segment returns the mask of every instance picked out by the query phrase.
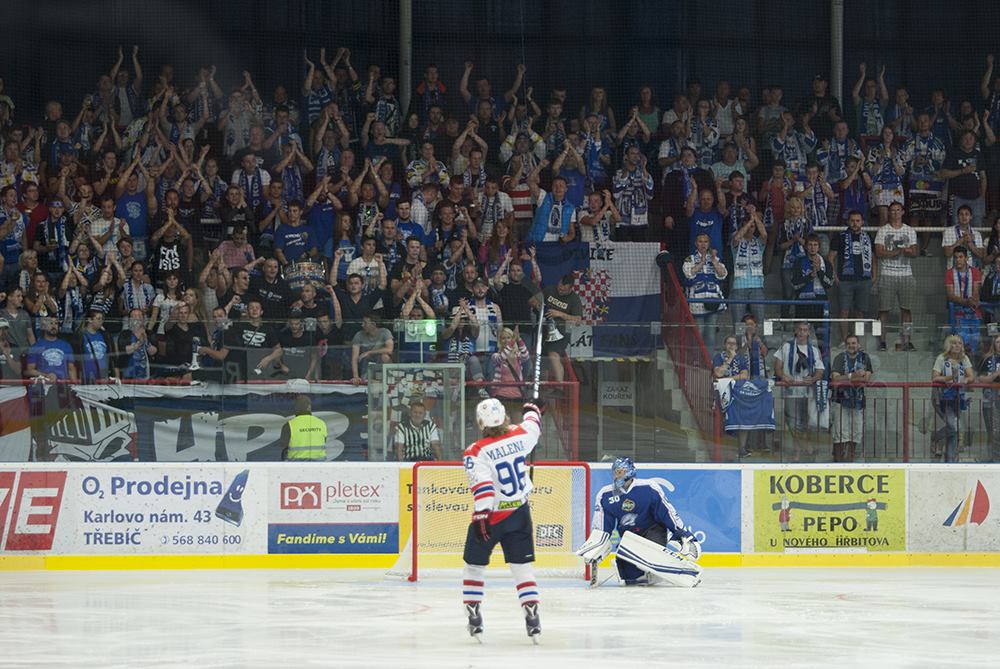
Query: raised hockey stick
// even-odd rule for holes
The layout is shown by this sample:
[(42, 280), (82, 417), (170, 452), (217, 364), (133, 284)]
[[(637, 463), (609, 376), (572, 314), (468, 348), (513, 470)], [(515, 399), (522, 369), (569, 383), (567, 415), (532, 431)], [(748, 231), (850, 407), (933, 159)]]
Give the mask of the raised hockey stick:
[[(538, 326), (536, 334), (535, 349), (535, 360), (532, 389), (532, 399), (537, 400), (539, 396), (541, 373), (542, 347), (544, 316), (544, 300), (539, 305)], [(534, 481), (534, 468), (535, 454), (538, 446), (529, 453), (529, 475)]]

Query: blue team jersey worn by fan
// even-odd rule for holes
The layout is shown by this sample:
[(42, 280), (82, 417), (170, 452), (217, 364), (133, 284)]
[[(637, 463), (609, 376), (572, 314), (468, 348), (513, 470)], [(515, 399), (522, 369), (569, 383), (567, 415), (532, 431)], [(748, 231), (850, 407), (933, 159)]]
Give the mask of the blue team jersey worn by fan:
[(598, 493), (592, 528), (599, 528), (610, 534), (616, 529), (621, 533), (632, 531), (643, 536), (652, 527), (659, 525), (667, 530), (668, 538), (692, 537), (692, 533), (684, 527), (684, 523), (668, 500), (659, 484), (648, 480), (634, 479), (628, 490), (620, 493), (615, 491), (612, 485), (604, 486)]

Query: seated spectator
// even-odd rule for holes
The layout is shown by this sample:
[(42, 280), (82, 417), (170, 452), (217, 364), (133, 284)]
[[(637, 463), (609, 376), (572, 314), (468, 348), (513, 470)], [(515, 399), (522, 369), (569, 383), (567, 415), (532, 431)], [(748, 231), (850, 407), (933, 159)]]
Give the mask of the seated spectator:
[(953, 251), (954, 266), (945, 273), (945, 284), (949, 306), (949, 321), (953, 332), (961, 338), (968, 352), (975, 355), (977, 349), (982, 315), (979, 307), (982, 278), (979, 270), (969, 264), (967, 250), (962, 246), (957, 246)]
[(791, 434), (794, 451), (791, 459), (796, 462), (800, 460), (802, 443), (808, 443), (806, 455), (815, 456), (814, 443), (809, 439), (808, 431), (823, 429), (821, 414), (827, 412), (826, 385), (823, 381), (825, 366), (819, 349), (810, 342), (811, 327), (807, 322), (798, 322), (795, 326), (795, 335), (793, 340), (784, 343), (774, 354), (774, 369), (776, 377), (786, 386), (783, 390), (785, 423)]
[(834, 462), (854, 462), (857, 452), (857, 447), (863, 443), (864, 426), (865, 392), (864, 384), (870, 381), (873, 371), (870, 358), (861, 348), (860, 338), (854, 334), (848, 334), (844, 339), (846, 350), (837, 355), (832, 364), (830, 377), (833, 382), (860, 384), (848, 386), (838, 386), (833, 389), (831, 419)]
[(39, 318), (41, 337), (28, 349), (25, 376), (30, 379), (40, 378), (54, 384), (59, 380), (66, 380), (75, 383), (79, 380), (72, 346), (58, 334), (59, 326), (58, 319), (54, 316), (46, 316)]
[(354, 336), (352, 340), (352, 354), (351, 359), (352, 383), (357, 385), (363, 382), (363, 373), (366, 377), (369, 364), (386, 364), (392, 362), (392, 356), (394, 348), (392, 334), (386, 329), (379, 327), (376, 314), (369, 312), (361, 319), (361, 328)]
[(410, 401), (408, 414), (406, 418), (396, 425), (393, 437), (393, 445), (396, 460), (400, 462), (439, 461), (443, 459), (440, 433), (436, 424), (427, 417), (427, 411), (422, 399), (416, 398)]
[[(932, 456), (943, 457), (945, 462), (958, 462), (959, 458), (958, 442), (960, 429), (960, 419), (962, 412), (967, 410), (969, 404), (964, 387), (977, 379), (971, 360), (965, 353), (962, 339), (957, 335), (949, 335), (945, 339), (943, 352), (938, 355), (933, 367), (931, 380), (935, 383), (932, 395), (932, 401), (936, 416), (943, 424), (932, 434)], [(943, 441), (945, 445), (943, 451), (941, 445)]]
[(709, 235), (701, 232), (695, 239), (695, 251), (683, 262), (683, 272), (687, 286), (686, 291), (690, 310), (699, 327), (706, 350), (714, 350), (717, 325), (720, 313), (726, 309), (726, 305), (720, 302), (706, 303), (698, 301), (706, 299), (723, 300), (722, 283), (728, 275), (728, 271), (718, 256), (717, 250), (710, 247)]

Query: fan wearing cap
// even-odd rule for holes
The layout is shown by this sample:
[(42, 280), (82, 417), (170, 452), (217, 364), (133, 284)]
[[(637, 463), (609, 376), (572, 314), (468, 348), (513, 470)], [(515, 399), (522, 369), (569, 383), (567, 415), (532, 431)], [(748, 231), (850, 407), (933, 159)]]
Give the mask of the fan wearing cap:
[(468, 632), (477, 639), (484, 629), (480, 607), (484, 594), (485, 569), (497, 543), (502, 547), (505, 561), (509, 564), (517, 592), (525, 617), (528, 635), (532, 638), (540, 633), (538, 614), (539, 596), (532, 565), (535, 555), (531, 516), (528, 499), (533, 487), (527, 462), (540, 437), (542, 411), (537, 401), (524, 404), (524, 422), (512, 426), (501, 401), (492, 397), (480, 402), (476, 409), (476, 418), (482, 437), (465, 450), (463, 456), (470, 490), (474, 498), (474, 510), (465, 543), (462, 593), (468, 619)]

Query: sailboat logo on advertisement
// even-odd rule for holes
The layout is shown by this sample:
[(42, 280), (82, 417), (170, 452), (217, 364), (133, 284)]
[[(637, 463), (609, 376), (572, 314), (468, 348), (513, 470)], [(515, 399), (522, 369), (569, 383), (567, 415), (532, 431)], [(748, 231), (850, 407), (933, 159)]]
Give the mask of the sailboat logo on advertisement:
[(944, 522), (943, 525), (949, 527), (956, 527), (968, 524), (982, 525), (988, 517), (990, 506), (989, 498), (981, 481), (977, 480), (976, 486), (963, 501), (959, 503)]

